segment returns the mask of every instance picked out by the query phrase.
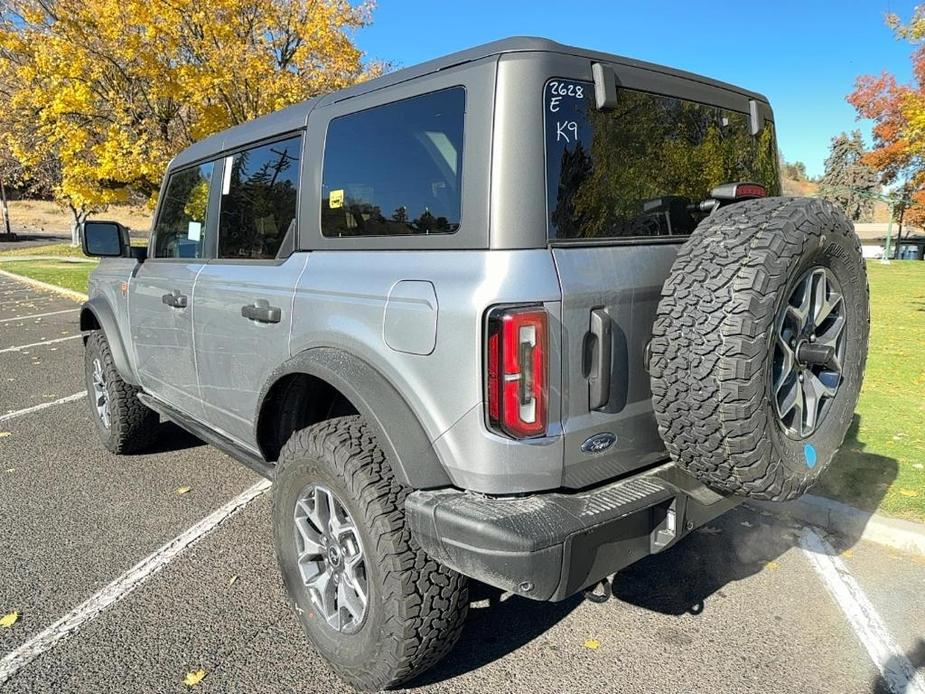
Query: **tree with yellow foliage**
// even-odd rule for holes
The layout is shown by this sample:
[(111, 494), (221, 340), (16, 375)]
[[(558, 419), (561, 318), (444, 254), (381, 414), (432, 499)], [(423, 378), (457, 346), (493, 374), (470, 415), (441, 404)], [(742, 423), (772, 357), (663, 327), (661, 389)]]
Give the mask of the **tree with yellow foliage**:
[(219, 130), (328, 91), (344, 87), (380, 69), (378, 65), (367, 66), (353, 40), (353, 31), (369, 23), (372, 4), (351, 5), (347, 0), (0, 0), (0, 131), (6, 147), (22, 165), (26, 175), (53, 160), (58, 163), (56, 180), (51, 185), (57, 199), (71, 208), (77, 225), (89, 210), (139, 194), (153, 200), (168, 160), (190, 143)]

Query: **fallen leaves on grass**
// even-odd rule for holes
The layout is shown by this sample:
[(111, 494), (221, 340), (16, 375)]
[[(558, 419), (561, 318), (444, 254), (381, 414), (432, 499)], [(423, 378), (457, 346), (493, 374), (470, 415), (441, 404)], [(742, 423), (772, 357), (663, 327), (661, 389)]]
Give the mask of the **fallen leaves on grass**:
[(917, 491), (908, 489), (899, 489), (898, 491), (900, 495), (907, 497), (916, 497), (920, 494)]
[(592, 650), (596, 650), (600, 648), (601, 644), (599, 640), (595, 639), (589, 639), (584, 642), (583, 646), (588, 649)]
[(0, 627), (9, 628), (18, 621), (19, 615), (18, 611), (14, 611), (7, 614), (0, 618)]
[(188, 493), (191, 491), (191, 487), (187, 486), (181, 486), (176, 490), (176, 494), (179, 495), (183, 495)]
[(183, 681), (183, 683), (190, 687), (198, 685), (203, 679), (206, 675), (206, 671), (204, 669), (200, 669), (194, 672), (188, 672)]

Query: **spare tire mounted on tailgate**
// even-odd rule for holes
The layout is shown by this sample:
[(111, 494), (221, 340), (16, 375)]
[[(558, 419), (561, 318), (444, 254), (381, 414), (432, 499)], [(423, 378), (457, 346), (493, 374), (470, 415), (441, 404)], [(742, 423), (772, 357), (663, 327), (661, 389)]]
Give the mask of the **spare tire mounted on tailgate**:
[(683, 246), (664, 285), (653, 330), (650, 364), (654, 409), (662, 437), (673, 459), (690, 473), (715, 489), (760, 499), (788, 501), (804, 493), (831, 461), (850, 425), (860, 389), (866, 359), (869, 325), (868, 287), (863, 259), (853, 227), (843, 214), (822, 200), (803, 198), (767, 198), (725, 206), (704, 220)]

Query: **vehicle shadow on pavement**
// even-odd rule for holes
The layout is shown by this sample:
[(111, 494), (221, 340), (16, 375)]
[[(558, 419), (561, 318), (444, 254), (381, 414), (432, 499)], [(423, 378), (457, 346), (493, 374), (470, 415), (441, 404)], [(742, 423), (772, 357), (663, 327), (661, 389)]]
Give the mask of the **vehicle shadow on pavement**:
[(206, 445), (204, 441), (171, 422), (162, 422), (154, 436), (151, 444), (133, 455), (150, 455), (184, 450)]
[[(798, 547), (802, 526), (767, 511), (740, 506), (701, 528), (669, 550), (646, 558), (614, 576), (613, 594), (617, 599), (657, 612), (671, 615), (698, 614), (706, 608), (708, 599), (730, 583), (745, 579), (765, 569), (793, 547)], [(898, 462), (894, 459), (864, 451), (865, 445), (857, 439), (860, 417), (855, 415), (843, 447), (821, 479), (819, 486), (827, 496), (857, 504), (867, 513), (862, 522), (854, 524), (849, 534), (832, 538), (832, 547), (839, 553), (857, 544), (869, 517), (877, 507), (898, 473)], [(857, 500), (862, 491), (862, 503)]]
[[(912, 651), (906, 654), (906, 658), (911, 665), (914, 671), (921, 673), (925, 673), (925, 639), (920, 638)], [(891, 686), (882, 675), (878, 675), (874, 680), (872, 686), (872, 690), (873, 694), (905, 694), (909, 687), (902, 687), (898, 689)], [(901, 672), (903, 667), (900, 663), (898, 658), (893, 657), (888, 660), (884, 669), (890, 672)]]
[(553, 627), (581, 604), (583, 598), (579, 595), (558, 603), (539, 602), (512, 595), (478, 582), (470, 581), (470, 610), (462, 635), (454, 648), (440, 663), (405, 685), (410, 689), (444, 681), (475, 670), (507, 655), (532, 641)]

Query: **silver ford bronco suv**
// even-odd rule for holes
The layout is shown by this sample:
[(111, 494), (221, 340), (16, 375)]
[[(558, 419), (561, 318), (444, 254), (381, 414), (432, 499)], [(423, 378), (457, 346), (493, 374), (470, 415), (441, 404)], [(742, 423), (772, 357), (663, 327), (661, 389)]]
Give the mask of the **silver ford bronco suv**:
[(313, 99), (211, 136), (180, 153), (168, 166), (147, 249), (131, 249), (126, 230), (111, 222), (86, 222), (84, 252), (105, 258), (93, 274), (80, 321), (86, 336), (86, 381), (98, 433), (114, 454), (142, 450), (163, 419), (173, 421), (273, 481), (273, 527), (280, 569), (298, 618), (314, 647), (346, 681), (363, 690), (395, 686), (426, 670), (452, 648), (466, 620), (469, 578), (527, 598), (557, 602), (583, 590), (606, 594), (608, 576), (649, 554), (666, 551), (692, 530), (746, 499), (789, 500), (803, 494), (829, 465), (851, 422), (863, 375), (869, 328), (868, 288), (857, 236), (844, 215), (822, 200), (781, 197), (772, 109), (760, 94), (685, 72), (534, 38), (512, 38), (463, 51)]

